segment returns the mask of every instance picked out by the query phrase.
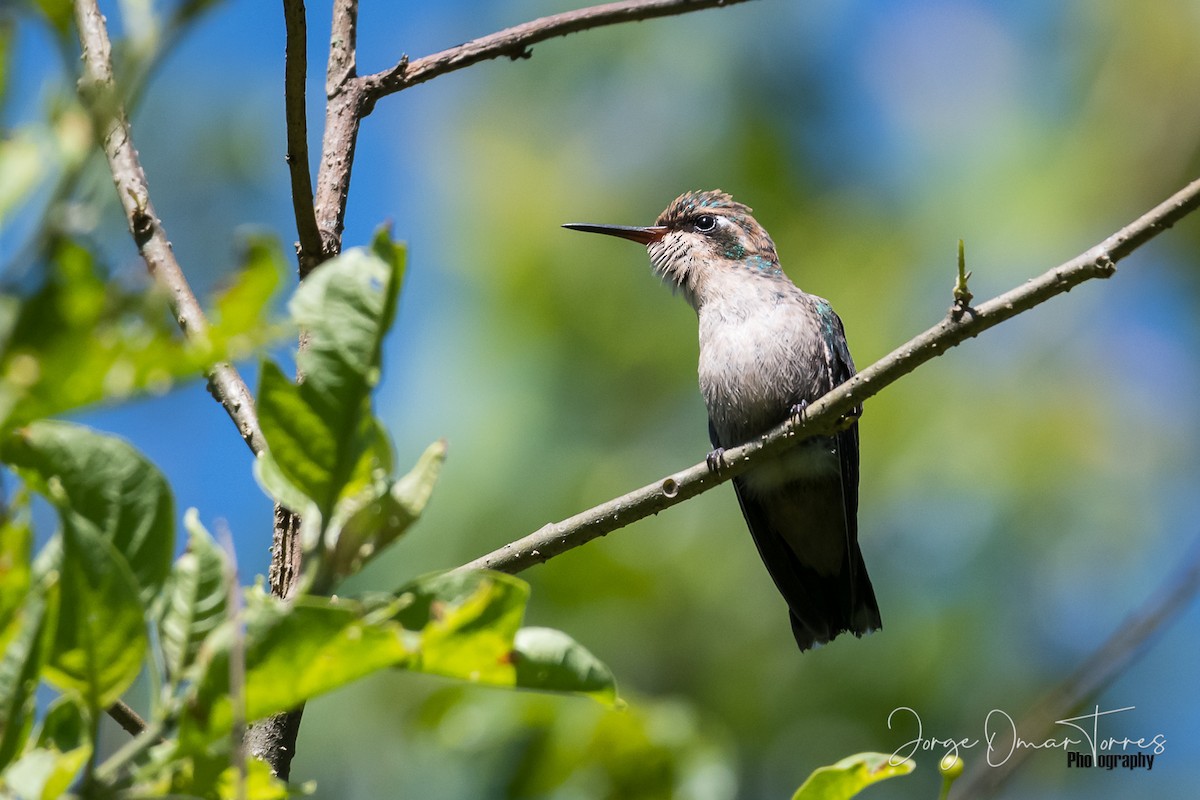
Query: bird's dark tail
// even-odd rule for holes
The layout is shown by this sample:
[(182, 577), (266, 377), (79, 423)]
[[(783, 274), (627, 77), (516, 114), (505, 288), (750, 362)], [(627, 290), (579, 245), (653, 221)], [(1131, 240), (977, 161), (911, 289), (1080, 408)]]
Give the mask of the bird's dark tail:
[(844, 631), (859, 637), (882, 628), (879, 609), (860, 549), (855, 545), (851, 558), (854, 568), (851, 575), (841, 574), (825, 576), (798, 564), (793, 565), (792, 581), (802, 584), (809, 601), (798, 611), (789, 599), (792, 632), (801, 651), (829, 642)]
[(749, 490), (741, 477), (733, 481), (748, 526), (762, 558), (774, 582), (789, 606), (793, 633), (801, 651), (826, 643), (845, 631), (859, 636), (882, 628), (879, 609), (858, 542), (856, 519), (845, 514), (835, 475), (829, 481), (794, 481), (764, 495)]

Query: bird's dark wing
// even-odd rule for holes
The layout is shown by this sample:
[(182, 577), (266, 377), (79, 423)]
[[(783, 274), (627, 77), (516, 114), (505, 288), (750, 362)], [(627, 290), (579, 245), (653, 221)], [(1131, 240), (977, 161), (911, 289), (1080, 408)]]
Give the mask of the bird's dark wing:
[[(850, 602), (856, 624), (866, 626), (867, 630), (876, 630), (882, 627), (879, 611), (858, 542), (857, 516), (860, 468), (860, 456), (858, 426), (856, 422), (836, 435), (845, 518), (846, 548), (851, 556), (847, 565), (850, 571)], [(840, 317), (826, 305), (834, 334), (825, 338), (828, 373), (830, 377), (830, 390), (853, 377), (856, 372)], [(861, 413), (861, 406), (854, 410), (855, 417)], [(853, 627), (859, 634), (863, 631)]]
[[(857, 540), (857, 518), (859, 467), (858, 429), (856, 423), (820, 444), (836, 450), (838, 469), (826, 475), (798, 477), (766, 490), (752, 488), (743, 475), (732, 480), (747, 525), (771, 577), (790, 608), (793, 633), (801, 651), (831, 640), (844, 630), (860, 635), (881, 628), (879, 610)], [(855, 374), (837, 315), (831, 317), (837, 335), (826, 337), (826, 366), (831, 388)], [(714, 447), (728, 447), (739, 443), (721, 442), (710, 419), (710, 438)]]

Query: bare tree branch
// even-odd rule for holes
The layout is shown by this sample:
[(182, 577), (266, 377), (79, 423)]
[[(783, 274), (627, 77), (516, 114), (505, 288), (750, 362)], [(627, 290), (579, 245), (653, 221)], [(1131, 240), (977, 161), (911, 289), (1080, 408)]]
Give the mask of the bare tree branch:
[[(119, 199), (123, 207), (129, 229), (150, 272), (167, 291), (171, 310), (184, 334), (189, 337), (203, 338), (208, 330), (207, 320), (174, 255), (168, 238), (150, 200), (148, 184), (137, 154), (113, 76), (111, 46), (104, 19), (95, 0), (77, 0), (75, 8), (84, 65), (79, 85), (80, 96), (92, 115), (99, 140), (107, 158)], [(244, 440), (256, 454), (264, 445), (251, 394), (238, 372), (231, 364), (221, 363), (213, 366), (208, 374), (210, 392), (220, 402), (236, 425)]]
[(857, 406), (906, 374), (962, 342), (1092, 278), (1108, 278), (1115, 272), (1115, 263), (1200, 206), (1200, 180), (1196, 180), (1164, 202), (1082, 254), (977, 307), (957, 306), (944, 320), (871, 365), (806, 408), (803, 418), (787, 421), (759, 439), (724, 451), (728, 467), (715, 474), (702, 462), (557, 523), (553, 523), (462, 566), (458, 570), (487, 569), (515, 573), (686, 500), (740, 474), (763, 459), (771, 459), (802, 440), (833, 432)]
[(123, 701), (119, 699), (105, 711), (115, 721), (128, 733), (132, 736), (138, 735), (146, 729), (147, 723), (133, 708)]
[[(315, 203), (316, 217), (322, 240), (321, 262), (341, 252), (343, 229), (352, 169), (361, 119), (365, 114), (365, 98), (362, 81), (356, 74), (357, 0), (336, 0), (333, 9), (332, 31), (326, 81), (327, 102), (321, 161), (318, 173)], [(308, 274), (302, 261), (301, 278)]]
[[(1089, 698), (1095, 696), (1117, 677), (1146, 650), (1151, 637), (1181, 613), (1200, 590), (1200, 539), (1192, 547), (1192, 557), (1179, 572), (1168, 578), (1150, 598), (1124, 621), (1100, 647), (1083, 660), (1075, 672), (1046, 695), (1015, 727), (1027, 741), (1043, 741), (1052, 736), (1057, 720), (1067, 718)], [(984, 759), (976, 762), (960, 783), (955, 785), (954, 798), (980, 798), (994, 796), (1035, 751), (1029, 748), (1016, 748), (1003, 765), (992, 767)]]
[[(301, 53), (306, 49), (303, 0), (283, 0), (288, 42), (288, 74), (285, 87), (288, 97), (287, 124), (294, 207), (300, 236), (299, 275), (301, 281), (317, 266), (340, 253), (349, 186), (360, 121), (364, 117), (362, 83), (356, 74), (357, 0), (335, 0), (326, 77), (327, 104), (321, 158), (315, 199), (312, 193), (308, 167), (306, 120), (303, 99), (305, 74), (299, 58), (293, 59), (293, 51)], [(274, 775), (288, 780), (304, 706), (252, 723), (246, 734), (247, 750), (270, 766)], [(301, 571), (302, 547), (299, 536), (301, 520), (298, 514), (277, 504), (274, 513), (272, 552), (269, 577), (273, 594), (287, 599), (294, 594)], [(301, 330), (299, 347), (306, 347), (306, 334)], [(301, 163), (293, 163), (301, 148), (304, 155)]]
[(289, 169), (293, 207), (299, 240), (297, 250), (302, 273), (308, 273), (322, 257), (321, 237), (314, 210), (314, 202), (307, 135), (306, 90), (307, 66), (307, 41), (306, 12), (303, 0), (283, 0), (286, 37), (285, 58), (285, 106), (287, 149), (286, 161)]
[(335, 0), (326, 91), (328, 101), (320, 167), (317, 178), (315, 204), (317, 224), (322, 238), (322, 256), (310, 265), (301, 259), (301, 278), (316, 264), (339, 253), (359, 125), (380, 98), (479, 62), (506, 56), (513, 58), (527, 57), (533, 44), (571, 33), (613, 24), (679, 14), (738, 3), (747, 0), (624, 0), (537, 19), (411, 62), (406, 55), (391, 69), (363, 77), (356, 73), (357, 0)]
[(529, 57), (531, 45), (547, 40), (590, 29), (624, 22), (637, 21), (741, 3), (747, 0), (623, 0), (544, 17), (503, 30), (410, 62), (406, 55), (393, 68), (364, 77), (368, 99), (371, 104), (381, 97), (483, 61), (504, 57), (515, 59)]

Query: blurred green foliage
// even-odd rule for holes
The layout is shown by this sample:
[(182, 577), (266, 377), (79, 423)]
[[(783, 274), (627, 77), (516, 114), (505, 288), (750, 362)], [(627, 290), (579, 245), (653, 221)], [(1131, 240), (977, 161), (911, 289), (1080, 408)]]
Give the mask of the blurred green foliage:
[[(395, 540), (419, 517), (431, 492), (444, 448), (417, 464), (424, 474), (392, 482), (390, 445), (372, 412), (369, 394), (380, 372), (380, 343), (391, 324), (403, 269), (402, 250), (381, 230), (370, 251), (355, 248), (315, 269), (291, 302), (294, 323), (306, 326), (310, 346), (297, 358), (306, 378), (300, 388), (290, 381), (293, 403), (260, 403), (270, 488), (285, 487), (317, 535), (305, 536), (304, 575), (283, 601), (260, 586), (240, 591), (232, 562), (189, 510), (190, 550), (173, 563), (175, 518), (172, 489), (163, 474), (129, 443), (74, 423), (42, 419), (2, 431), (0, 459), (24, 484), (14, 502), (3, 510), (5, 538), (0, 563), (9, 586), (0, 598), (0, 795), (30, 798), (112, 795), (274, 798), (287, 788), (266, 774), (264, 763), (248, 768), (234, 760), (230, 741), (245, 725), (298, 707), (320, 695), (389, 668), (431, 673), (484, 685), (584, 694), (611, 706), (618, 704), (614, 676), (602, 662), (563, 632), (542, 627), (520, 628), (529, 596), (529, 585), (515, 576), (479, 571), (422, 575), (390, 593), (363, 600), (327, 594)], [(124, 696), (143, 668), (155, 678), (147, 721), (133, 739), (107, 759), (95, 758), (100, 718)], [(318, 456), (353, 467), (318, 471), (324, 479), (292, 484), (289, 477), (312, 470), (310, 453), (276, 446), (296, 433), (280, 416), (299, 405), (301, 422), (322, 428), (308, 438)], [(28, 490), (43, 495), (57, 511), (60, 527), (33, 559)], [(34, 694), (45, 686), (59, 690), (54, 706), (37, 715)], [(392, 501), (396, 510), (363, 511)]]

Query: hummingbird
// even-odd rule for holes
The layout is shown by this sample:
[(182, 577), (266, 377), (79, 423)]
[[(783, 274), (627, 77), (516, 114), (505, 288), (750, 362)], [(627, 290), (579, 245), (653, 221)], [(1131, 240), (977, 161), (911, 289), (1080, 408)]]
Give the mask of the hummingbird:
[[(687, 192), (674, 200), (650, 227), (570, 223), (564, 228), (619, 237), (646, 245), (654, 274), (688, 301), (697, 314), (699, 335), (698, 381), (707, 409), (712, 450), (705, 460), (715, 472), (725, 466), (723, 451), (762, 435), (855, 374), (842, 322), (827, 300), (800, 290), (782, 271), (772, 238), (751, 215), (751, 209), (720, 190)], [(860, 636), (882, 627), (878, 606), (858, 542), (859, 435), (856, 410), (851, 424), (832, 436), (814, 437), (732, 479), (743, 515), (764, 564), (788, 606), (793, 635), (802, 652), (848, 631)]]

